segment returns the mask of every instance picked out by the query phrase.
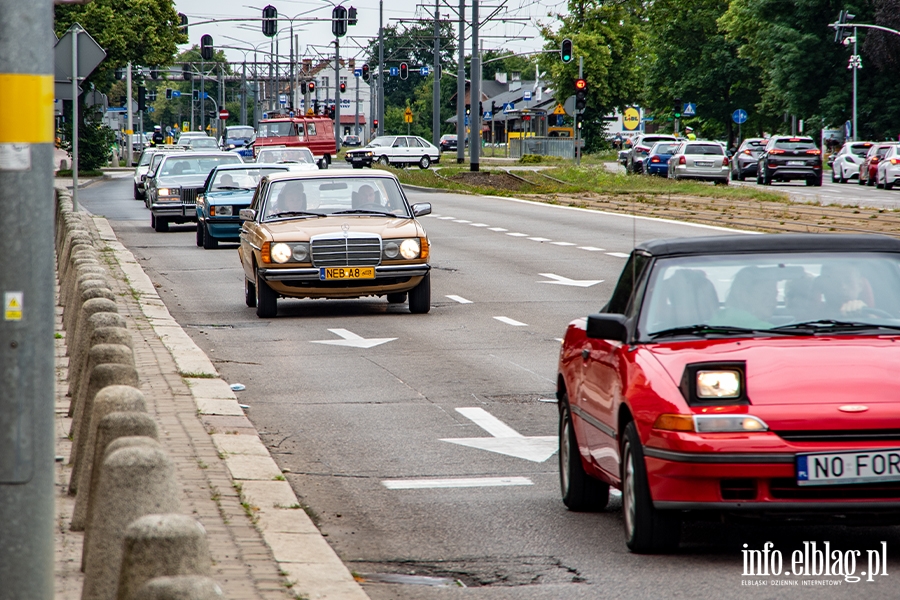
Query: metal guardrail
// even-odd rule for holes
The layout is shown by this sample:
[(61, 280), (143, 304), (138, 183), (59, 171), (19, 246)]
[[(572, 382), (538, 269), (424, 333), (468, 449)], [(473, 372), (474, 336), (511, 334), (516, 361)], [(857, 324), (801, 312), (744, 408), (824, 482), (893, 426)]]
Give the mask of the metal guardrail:
[(565, 158), (574, 158), (575, 154), (575, 138), (526, 137), (528, 138), (514, 138), (509, 140), (509, 157), (518, 159), (527, 154), (547, 156), (555, 156)]

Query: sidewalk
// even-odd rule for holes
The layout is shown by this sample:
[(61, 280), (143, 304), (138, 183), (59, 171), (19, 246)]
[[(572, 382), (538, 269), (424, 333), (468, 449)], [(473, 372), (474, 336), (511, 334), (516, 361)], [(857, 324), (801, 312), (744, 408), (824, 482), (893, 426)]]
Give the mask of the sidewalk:
[[(133, 337), (135, 365), (140, 375), (140, 388), (145, 397), (149, 414), (156, 419), (160, 432), (160, 442), (175, 462), (181, 490), (181, 512), (199, 520), (206, 530), (213, 563), (212, 578), (218, 582), (228, 599), (281, 600), (288, 598), (329, 599), (363, 599), (368, 598), (300, 506), (298, 500), (242, 410), (228, 384), (220, 379), (211, 362), (172, 318), (136, 259), (116, 238), (106, 219), (94, 217), (94, 222), (107, 249), (119, 312), (126, 320)], [(80, 600), (83, 578), (80, 567), (83, 533), (68, 529), (75, 501), (66, 491), (71, 469), (67, 462), (70, 449), (67, 386), (67, 362), (61, 310), (58, 306), (56, 320), (57, 392), (56, 404), (57, 458), (57, 513), (55, 583), (57, 600)]]

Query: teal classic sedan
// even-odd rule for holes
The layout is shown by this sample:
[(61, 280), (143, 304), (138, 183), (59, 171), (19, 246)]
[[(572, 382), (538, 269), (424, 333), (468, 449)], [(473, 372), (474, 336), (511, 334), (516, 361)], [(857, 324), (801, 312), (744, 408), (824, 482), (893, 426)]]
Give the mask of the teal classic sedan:
[(197, 245), (207, 249), (217, 248), (219, 242), (238, 242), (241, 226), (239, 215), (240, 210), (249, 206), (261, 178), (272, 173), (289, 171), (288, 165), (265, 164), (223, 165), (212, 170), (207, 178), (204, 189), (197, 199), (196, 208), (198, 223), (196, 241)]

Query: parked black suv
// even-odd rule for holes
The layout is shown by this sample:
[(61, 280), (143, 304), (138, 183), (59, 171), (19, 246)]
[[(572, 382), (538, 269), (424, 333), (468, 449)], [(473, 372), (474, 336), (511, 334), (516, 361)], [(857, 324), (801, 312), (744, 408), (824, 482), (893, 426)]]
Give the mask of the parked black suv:
[(763, 153), (759, 156), (757, 165), (757, 183), (761, 185), (768, 185), (775, 181), (805, 180), (807, 186), (822, 186), (822, 161), (821, 152), (812, 138), (808, 137), (774, 136), (769, 139)]

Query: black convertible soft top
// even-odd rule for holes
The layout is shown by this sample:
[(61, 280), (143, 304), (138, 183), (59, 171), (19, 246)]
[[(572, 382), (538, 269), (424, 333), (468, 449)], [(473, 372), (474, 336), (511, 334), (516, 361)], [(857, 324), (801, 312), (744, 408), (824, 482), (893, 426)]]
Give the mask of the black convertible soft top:
[(652, 240), (638, 244), (635, 249), (643, 251), (655, 257), (685, 255), (799, 252), (893, 252), (900, 253), (900, 239), (873, 234), (763, 234), (761, 235), (730, 235), (688, 238), (673, 238)]

